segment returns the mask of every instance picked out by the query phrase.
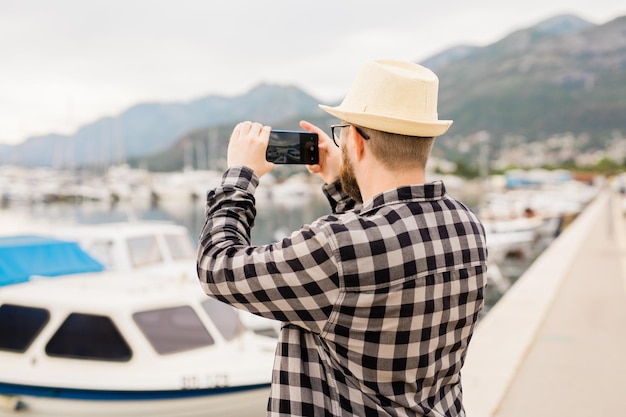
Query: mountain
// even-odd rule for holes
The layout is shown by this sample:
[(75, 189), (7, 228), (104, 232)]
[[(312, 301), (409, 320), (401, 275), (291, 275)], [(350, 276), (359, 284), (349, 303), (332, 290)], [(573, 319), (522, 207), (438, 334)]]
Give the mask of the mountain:
[(419, 63), (420, 64), (436, 72), (438, 72), (440, 68), (444, 68), (449, 65), (455, 62), (470, 56), (481, 48), (477, 46), (465, 45), (458, 45), (437, 54)]
[(437, 72), (440, 79), (440, 101), (439, 114), (456, 120), (448, 134), (465, 136), (482, 130), (496, 136), (511, 132), (534, 140), (544, 138), (552, 134), (565, 132), (588, 133), (598, 136), (606, 135), (616, 129), (625, 129), (626, 98), (626, 17), (618, 18), (600, 27), (571, 16), (563, 16), (539, 24), (529, 29), (516, 32), (493, 44), (476, 50), (439, 68)]
[(296, 87), (261, 84), (243, 95), (234, 97), (208, 96), (186, 103), (146, 103), (135, 105), (116, 117), (103, 118), (81, 128), (72, 136), (51, 135), (34, 137), (17, 146), (0, 149), (0, 163), (11, 163), (27, 166), (65, 166), (106, 165), (111, 163), (145, 156), (168, 150), (184, 134), (200, 127), (225, 124), (245, 119), (257, 120), (270, 123), (300, 114), (305, 114), (317, 111), (319, 101)]
[[(488, 46), (456, 46), (420, 62), (436, 72), (440, 79), (439, 114), (441, 118), (455, 120), (449, 132), (436, 142), (436, 146), (455, 157), (475, 159), (475, 155), (464, 151), (460, 144), (488, 134), (491, 147), (497, 149), (505, 142), (542, 141), (553, 135), (570, 133), (591, 138), (584, 146), (601, 149), (616, 132), (626, 132), (626, 15), (599, 26), (571, 15), (553, 17), (529, 28), (516, 31)], [(283, 128), (297, 128), (299, 119), (306, 118), (326, 127), (336, 120), (317, 109), (319, 101), (296, 87), (261, 84), (244, 95), (233, 97), (208, 96), (186, 103), (145, 103), (132, 107), (117, 117), (104, 118), (84, 127), (70, 137), (54, 135), (31, 138), (21, 145), (0, 149), (0, 163), (16, 163), (23, 165), (79, 166), (89, 164), (104, 165), (126, 159), (153, 169), (179, 169), (192, 160), (197, 167), (220, 158), (208, 154), (224, 157), (229, 135), (235, 122), (242, 120), (255, 120)]]

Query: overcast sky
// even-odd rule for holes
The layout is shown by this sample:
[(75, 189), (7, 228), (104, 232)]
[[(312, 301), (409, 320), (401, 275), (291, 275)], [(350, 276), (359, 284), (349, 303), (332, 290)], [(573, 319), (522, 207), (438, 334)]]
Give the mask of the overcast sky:
[(33, 135), (51, 133), (71, 134), (80, 126), (104, 116), (115, 116), (136, 103), (148, 101), (185, 101), (211, 94), (230, 96), (241, 94), (262, 81), (297, 85), (325, 103), (342, 98), (362, 64), (371, 59), (397, 59), (418, 61), (458, 44), (487, 45), (518, 29), (524, 28), (559, 14), (570, 13), (599, 24), (626, 14), (626, 3), (622, 0), (543, 0), (487, 1), (443, 0), (427, 2), (412, 0), (171, 0), (0, 0), (0, 143), (18, 143)]

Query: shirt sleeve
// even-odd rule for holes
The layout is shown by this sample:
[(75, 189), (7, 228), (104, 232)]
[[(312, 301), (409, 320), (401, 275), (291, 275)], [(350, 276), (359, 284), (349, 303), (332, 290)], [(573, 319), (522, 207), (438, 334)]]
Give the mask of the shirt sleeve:
[(322, 331), (339, 295), (338, 264), (334, 255), (335, 251), (327, 220), (321, 219), (300, 229), (281, 241), (263, 246), (250, 246), (250, 232), (255, 219), (254, 194), (259, 179), (254, 172), (245, 167), (233, 167), (226, 171), (221, 185), (207, 194), (206, 221), (200, 236), (197, 268), (201, 285), (207, 294), (240, 309), (268, 318), (292, 323), (317, 333)]

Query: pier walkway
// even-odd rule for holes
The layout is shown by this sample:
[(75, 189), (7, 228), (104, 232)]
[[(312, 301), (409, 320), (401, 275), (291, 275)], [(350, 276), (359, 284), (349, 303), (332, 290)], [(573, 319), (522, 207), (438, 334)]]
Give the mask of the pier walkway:
[(625, 416), (626, 380), (626, 227), (618, 196), (607, 189), (601, 193), (563, 233), (533, 264), (478, 325), (473, 338), (463, 372), (464, 402), (468, 417), (554, 417)]

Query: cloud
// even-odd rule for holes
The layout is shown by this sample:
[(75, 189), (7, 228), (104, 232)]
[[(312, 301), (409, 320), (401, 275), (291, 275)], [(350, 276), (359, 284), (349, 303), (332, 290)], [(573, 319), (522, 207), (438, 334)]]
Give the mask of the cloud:
[(617, 0), (596, 0), (591, 6), (582, 0), (566, 0), (510, 2), (449, 0), (428, 5), (404, 0), (320, 0), (309, 2), (293, 0), (231, 0), (224, 2), (197, 0), (89, 0), (35, 0), (13, 1), (0, 0), (0, 58), (3, 64), (0, 85), (0, 142), (15, 142), (37, 133), (72, 132), (77, 126), (106, 115), (114, 115), (140, 101), (185, 101), (208, 94), (234, 95), (242, 93), (261, 81), (295, 84), (325, 101), (341, 98), (364, 61), (379, 58), (420, 60), (458, 43), (481, 44), (491, 42), (510, 32), (561, 12), (574, 11), (589, 19), (615, 15), (622, 6)]

